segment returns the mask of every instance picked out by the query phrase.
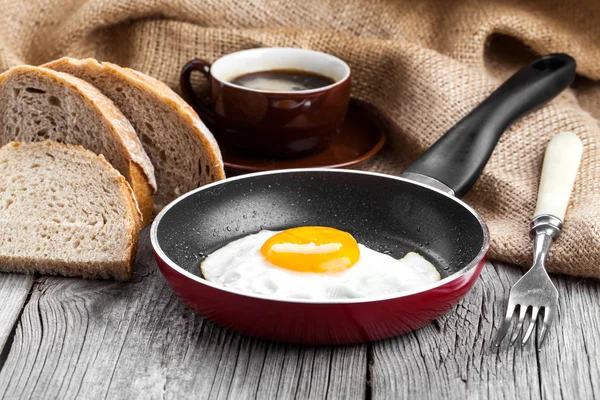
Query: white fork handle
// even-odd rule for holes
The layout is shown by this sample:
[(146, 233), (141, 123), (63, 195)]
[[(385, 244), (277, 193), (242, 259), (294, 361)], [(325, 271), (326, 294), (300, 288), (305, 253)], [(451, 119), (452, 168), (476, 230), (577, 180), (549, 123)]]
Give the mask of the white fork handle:
[(536, 209), (534, 214), (534, 218), (545, 213), (556, 217), (563, 221), (577, 174), (579, 167), (583, 150), (583, 145), (580, 139), (573, 132), (563, 132), (554, 136), (550, 141), (545, 153), (539, 189)]

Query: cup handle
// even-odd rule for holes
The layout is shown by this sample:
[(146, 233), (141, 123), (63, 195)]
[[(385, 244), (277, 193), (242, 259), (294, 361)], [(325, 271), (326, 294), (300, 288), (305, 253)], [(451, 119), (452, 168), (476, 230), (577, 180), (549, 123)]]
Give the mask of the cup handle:
[(215, 126), (216, 120), (214, 112), (193, 89), (190, 80), (192, 72), (197, 71), (203, 74), (209, 83), (211, 83), (210, 70), (211, 64), (206, 61), (199, 59), (193, 59), (185, 64), (181, 71), (180, 78), (180, 86), (184, 99), (193, 107), (205, 124)]

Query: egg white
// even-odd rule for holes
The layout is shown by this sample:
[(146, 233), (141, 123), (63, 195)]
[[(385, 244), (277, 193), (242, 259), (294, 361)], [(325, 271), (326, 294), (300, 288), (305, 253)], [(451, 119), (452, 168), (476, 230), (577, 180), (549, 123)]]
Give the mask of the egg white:
[(397, 260), (390, 256), (370, 249), (359, 243), (360, 258), (354, 265), (344, 271), (333, 273), (323, 273), (298, 272), (279, 267), (267, 261), (260, 251), (265, 241), (278, 232), (264, 230), (229, 243), (211, 254), (202, 262), (201, 267), (204, 278), (214, 283), (249, 293), (281, 298), (325, 300), (330, 299), (346, 299), (391, 294), (418, 288), (442, 279), (433, 265), (419, 254), (410, 251), (402, 260)]

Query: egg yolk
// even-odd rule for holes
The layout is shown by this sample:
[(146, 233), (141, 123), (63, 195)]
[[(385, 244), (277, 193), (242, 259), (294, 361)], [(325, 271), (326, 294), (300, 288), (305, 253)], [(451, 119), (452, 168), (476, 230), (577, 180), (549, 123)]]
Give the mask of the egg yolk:
[(276, 234), (267, 240), (261, 248), (262, 255), (271, 263), (279, 267), (295, 271), (319, 273), (338, 272), (350, 267), (358, 261), (360, 253), (356, 240), (348, 233), (333, 228), (317, 226), (306, 226), (289, 229)]

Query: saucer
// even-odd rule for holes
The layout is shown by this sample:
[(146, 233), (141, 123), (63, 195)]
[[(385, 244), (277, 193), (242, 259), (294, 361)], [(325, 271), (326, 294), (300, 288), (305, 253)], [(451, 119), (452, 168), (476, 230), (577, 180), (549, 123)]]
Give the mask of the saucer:
[(302, 157), (289, 159), (268, 159), (249, 156), (229, 147), (222, 146), (221, 151), (227, 175), (231, 176), (251, 172), (256, 172), (283, 169), (324, 167), (325, 168), (338, 168), (356, 165), (365, 161), (372, 157), (382, 148), (386, 141), (385, 131), (377, 116), (372, 113), (365, 104), (353, 99), (349, 106), (347, 114), (340, 131), (332, 140), (329, 146), (321, 152)]

